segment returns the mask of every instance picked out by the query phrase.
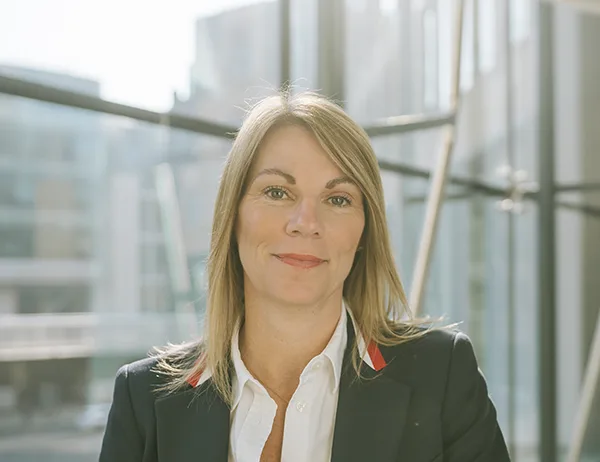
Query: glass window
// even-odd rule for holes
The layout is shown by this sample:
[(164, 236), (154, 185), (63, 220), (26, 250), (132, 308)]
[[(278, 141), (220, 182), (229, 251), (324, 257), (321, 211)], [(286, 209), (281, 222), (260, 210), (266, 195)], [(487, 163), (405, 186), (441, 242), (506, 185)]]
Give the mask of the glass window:
[(479, 72), (484, 73), (490, 72), (494, 68), (498, 56), (497, 45), (497, 26), (496, 22), (498, 19), (497, 4), (497, 0), (478, 0), (478, 30)]
[[(556, 233), (557, 271), (556, 279), (557, 287), (557, 325), (561, 327), (557, 331), (557, 385), (559, 436), (561, 449), (566, 450), (574, 430), (574, 424), (582, 396), (583, 379), (587, 368), (591, 366), (590, 359), (592, 344), (596, 331), (600, 314), (597, 302), (600, 291), (597, 284), (600, 274), (600, 254), (597, 243), (600, 232), (600, 216), (586, 209), (559, 207), (556, 214), (557, 229)], [(594, 392), (582, 449), (581, 460), (594, 460), (600, 456), (600, 448), (596, 436), (600, 428), (600, 420), (598, 416), (600, 408), (600, 389), (597, 384)], [(556, 202), (585, 206), (591, 209), (600, 209), (600, 192), (590, 191), (584, 194), (577, 192), (560, 193)]]
[(442, 127), (432, 129), (401, 134), (374, 137), (371, 141), (378, 158), (390, 162), (399, 162), (422, 169), (429, 170), (433, 168), (437, 159), (441, 152), (444, 130)]
[[(35, 422), (37, 434), (29, 439), (5, 438), (0, 427), (0, 460), (4, 460), (4, 438), (19, 459), (32, 460), (54, 456), (62, 462), (96, 460), (100, 435), (112, 394), (114, 375), (119, 365), (146, 356), (149, 347), (188, 339), (199, 332), (197, 317), (206, 305), (206, 265), (218, 183), (231, 140), (0, 94), (0, 413), (10, 436), (22, 431), (21, 422)], [(0, 74), (156, 111), (183, 114), (237, 127), (249, 105), (280, 86), (280, 6), (276, 0), (150, 1), (5, 0), (0, 7)], [(533, 202), (512, 220), (497, 207), (499, 199), (448, 183), (425, 293), (424, 314), (445, 315), (448, 322), (459, 322), (473, 342), (502, 426), (518, 460), (538, 461), (538, 338), (537, 209)], [(465, 0), (460, 111), (451, 166), (452, 174), (478, 179), (491, 186), (508, 186), (497, 170), (514, 156), (513, 169), (525, 169), (531, 178), (537, 171), (535, 61), (533, 1), (511, 0), (511, 31), (503, 31), (498, 0)], [(450, 109), (457, 3), (446, 0), (343, 0), (345, 28), (343, 77), (345, 106), (351, 116), (367, 127), (385, 118), (405, 114), (436, 114)], [(559, 286), (559, 404), (560, 445), (567, 441), (597, 309), (596, 256), (598, 223), (562, 211), (558, 216)], [(444, 127), (424, 131), (373, 137), (373, 146), (381, 165), (390, 238), (406, 292), (410, 296), (431, 182), (420, 175), (433, 171), (443, 147)], [(320, 40), (318, 34), (319, 0), (291, 0), (290, 73), (296, 89), (319, 89), (325, 69), (318, 69)], [(507, 127), (505, 74), (501, 34), (508, 34), (513, 44), (512, 127)], [(172, 204), (162, 201), (156, 167), (168, 162), (173, 175)], [(31, 445), (60, 426), (69, 441), (78, 440), (76, 455), (71, 444)], [(579, 178), (580, 164), (562, 155), (558, 174)], [(595, 454), (594, 433), (600, 424), (594, 417), (587, 435), (586, 452)], [(512, 129), (514, 153), (509, 153), (508, 130)]]
[(379, 9), (385, 14), (391, 14), (395, 12), (397, 10), (398, 6), (398, 1), (396, 0), (379, 0)]
[(510, 37), (512, 42), (522, 42), (530, 37), (533, 25), (532, 21), (533, 7), (533, 2), (530, 0), (510, 0), (511, 16), (511, 22)]
[(30, 226), (21, 227), (4, 225), (0, 227), (0, 258), (22, 258), (34, 256), (34, 242), (33, 231)]
[(276, 1), (222, 0), (216, 2), (177, 0), (168, 4), (132, 0), (124, 4), (115, 0), (81, 3), (74, 0), (59, 0), (49, 3), (42, 0), (6, 0), (0, 7), (0, 72), (35, 82), (101, 97), (108, 100), (162, 112), (173, 110), (235, 124), (242, 119), (244, 103), (279, 85), (278, 11)]
[[(376, 8), (377, 4), (360, 10), (353, 7), (354, 3), (347, 0), (346, 17), (345, 71), (346, 107), (350, 114), (362, 123), (367, 125), (377, 119), (403, 114), (445, 111), (449, 110), (456, 21), (456, 8), (452, 2), (441, 0), (434, 2), (396, 2), (394, 8)], [(474, 34), (474, 13), (473, 0), (466, 0), (463, 30), (463, 47), (461, 65), (461, 90), (466, 93), (475, 83)], [(371, 40), (365, 41), (364, 36), (369, 36)]]
[(464, 19), (462, 35), (461, 71), (461, 76), (460, 87), (462, 92), (467, 92), (474, 86), (475, 80), (474, 46), (475, 39), (474, 34), (474, 23), (475, 19), (474, 14), (474, 0), (465, 0), (464, 11)]
[(424, 47), (423, 62), (424, 70), (423, 75), (424, 83), (424, 106), (426, 111), (436, 110), (439, 106), (438, 92), (439, 88), (438, 79), (439, 74), (438, 65), (439, 56), (437, 34), (438, 36), (437, 15), (434, 9), (429, 9), (424, 13), (423, 20), (423, 27)]
[(290, 0), (290, 7), (291, 24), (290, 63), (291, 81), (295, 89), (300, 90), (304, 90), (311, 89), (315, 90), (319, 88), (318, 65), (318, 39), (318, 10), (319, 0)]
[[(0, 140), (2, 140), (2, 144), (0, 147), (0, 162), (5, 163), (9, 163), (15, 159), (15, 153), (19, 151), (19, 146), (22, 141), (17, 130), (17, 126), (7, 122), (0, 129)], [(3, 95), (0, 95), (0, 106), (3, 105), (6, 100)]]
[[(20, 131), (19, 143), (13, 143), (14, 162), (0, 162), (0, 359), (11, 353), (18, 384), (7, 386), (1, 377), (9, 377), (5, 362), (0, 361), (0, 407), (7, 434), (22, 430), (22, 419), (36, 422), (36, 437), (25, 436), (11, 446), (14, 457), (26, 460), (96, 460), (100, 433), (85, 431), (102, 428), (106, 421), (105, 407), (110, 403), (114, 375), (119, 364), (144, 357), (152, 346), (188, 339), (190, 323), (179, 322), (180, 306), (176, 302), (165, 252), (167, 240), (159, 213), (154, 168), (158, 162), (173, 157), (179, 194), (186, 199), (181, 208), (184, 237), (189, 248), (189, 260), (201, 253), (205, 258), (217, 182), (230, 141), (172, 130), (124, 119), (15, 97), (4, 97), (1, 102), (14, 110), (0, 112), (0, 128)], [(79, 453), (62, 451), (61, 446), (32, 445), (30, 440), (59, 427), (78, 441)], [(40, 386), (54, 381), (56, 368), (64, 368), (61, 373), (75, 388), (63, 396), (61, 386)], [(59, 134), (46, 149), (43, 142), (55, 127)], [(0, 435), (0, 460), (7, 458), (4, 437)], [(62, 156), (64, 140), (69, 141), (70, 155)], [(5, 315), (16, 314), (8, 325)], [(77, 400), (70, 398), (76, 392)]]
[(422, 56), (421, 10), (413, 12), (409, 2), (400, 2), (398, 8), (381, 10), (377, 2), (367, 2), (363, 8), (356, 8), (356, 2), (347, 0), (345, 13), (346, 29), (345, 54), (345, 74), (346, 108), (351, 115), (362, 123), (368, 124), (379, 118), (408, 113), (415, 110), (420, 103), (415, 95), (419, 95), (420, 75), (420, 63)]
[[(425, 297), (424, 313), (436, 316), (444, 316), (447, 322), (459, 322), (461, 330), (467, 333), (472, 340), (480, 367), (485, 375), (492, 399), (497, 409), (499, 422), (507, 439), (514, 445), (517, 459), (536, 460), (538, 407), (537, 394), (538, 386), (536, 369), (537, 359), (537, 257), (536, 253), (537, 219), (536, 210), (530, 206), (525, 214), (516, 216), (513, 230), (514, 248), (510, 249), (508, 214), (499, 210), (497, 205), (499, 198), (483, 196), (452, 185), (448, 190), (440, 219)], [(509, 286), (512, 282), (515, 291), (511, 309)], [(509, 251), (514, 254), (513, 260), (508, 259)], [(508, 314), (512, 308), (513, 318)], [(424, 201), (418, 206), (425, 207)]]
[(425, 210), (423, 205), (428, 189), (428, 181), (424, 179), (402, 175), (384, 170), (382, 174), (386, 197), (386, 204), (391, 238), (395, 254), (396, 261), (405, 291), (408, 297), (413, 280), (413, 273), (424, 222)]

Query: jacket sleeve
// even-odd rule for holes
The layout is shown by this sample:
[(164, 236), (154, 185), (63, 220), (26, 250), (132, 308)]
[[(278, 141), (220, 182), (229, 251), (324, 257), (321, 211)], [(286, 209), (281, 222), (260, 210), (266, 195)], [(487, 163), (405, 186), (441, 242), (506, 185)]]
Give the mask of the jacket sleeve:
[(114, 389), (113, 400), (110, 410), (100, 453), (99, 462), (141, 462), (143, 457), (143, 438), (133, 410), (129, 385), (128, 370), (128, 366), (126, 365), (119, 369), (116, 377)]
[(453, 349), (448, 374), (443, 409), (442, 426), (444, 445), (444, 462), (509, 462), (510, 458), (505, 442), (497, 421), (496, 410), (489, 396), (485, 380), (478, 367), (472, 345), (468, 337), (458, 332), (454, 338)]

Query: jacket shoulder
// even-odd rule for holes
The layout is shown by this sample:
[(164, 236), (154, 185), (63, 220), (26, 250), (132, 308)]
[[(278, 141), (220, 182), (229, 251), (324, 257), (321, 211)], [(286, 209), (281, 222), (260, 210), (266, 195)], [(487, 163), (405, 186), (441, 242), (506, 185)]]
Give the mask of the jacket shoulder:
[(121, 369), (126, 369), (129, 376), (132, 377), (147, 377), (156, 366), (158, 364), (159, 358), (158, 356), (151, 356), (146, 358), (140, 359), (122, 366)]
[(416, 386), (428, 388), (445, 383), (450, 368), (457, 339), (462, 339), (471, 346), (467, 336), (459, 331), (446, 328), (439, 328), (429, 329), (419, 328), (415, 337), (393, 346), (381, 346), (380, 350), (387, 363), (385, 374), (397, 380)]
[(115, 396), (118, 394), (128, 396), (134, 410), (139, 411), (144, 415), (146, 409), (150, 409), (153, 405), (157, 391), (165, 382), (165, 378), (158, 374), (155, 370), (159, 360), (157, 357), (148, 357), (121, 366), (117, 372), (115, 382)]

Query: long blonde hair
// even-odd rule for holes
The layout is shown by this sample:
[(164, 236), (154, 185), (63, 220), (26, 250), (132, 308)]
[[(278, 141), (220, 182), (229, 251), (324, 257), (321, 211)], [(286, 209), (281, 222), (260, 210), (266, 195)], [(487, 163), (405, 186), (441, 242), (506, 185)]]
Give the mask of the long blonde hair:
[[(422, 322), (413, 319), (393, 258), (388, 231), (382, 183), (377, 160), (367, 134), (340, 107), (323, 96), (310, 92), (295, 94), (283, 90), (277, 95), (263, 99), (250, 110), (237, 135), (225, 163), (216, 200), (208, 265), (208, 284), (207, 307), (204, 338), (189, 348), (172, 349), (159, 356), (159, 370), (169, 375), (170, 380), (166, 388), (171, 391), (176, 390), (208, 368), (212, 373), (212, 384), (227, 404), (232, 402), (230, 373), (231, 367), (231, 339), (236, 325), (242, 320), (244, 313), (244, 277), (235, 239), (235, 228), (239, 205), (245, 192), (248, 176), (263, 139), (272, 130), (281, 125), (299, 124), (311, 131), (335, 165), (358, 185), (364, 197), (365, 226), (361, 240), (361, 251), (357, 252), (354, 264), (344, 284), (344, 298), (367, 345), (372, 341), (381, 345), (395, 345), (423, 335), (418, 326)], [(356, 371), (360, 375), (358, 346), (354, 345), (353, 360)]]

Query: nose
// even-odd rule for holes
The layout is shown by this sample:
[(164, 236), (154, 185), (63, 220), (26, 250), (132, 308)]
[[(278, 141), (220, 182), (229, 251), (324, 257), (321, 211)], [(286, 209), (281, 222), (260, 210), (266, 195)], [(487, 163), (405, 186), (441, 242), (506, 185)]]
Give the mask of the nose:
[(318, 207), (317, 205), (308, 200), (303, 200), (298, 203), (291, 213), (286, 227), (286, 231), (290, 236), (318, 237), (322, 236), (323, 232), (322, 224), (319, 218)]

